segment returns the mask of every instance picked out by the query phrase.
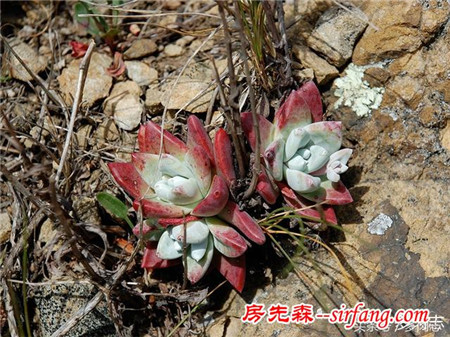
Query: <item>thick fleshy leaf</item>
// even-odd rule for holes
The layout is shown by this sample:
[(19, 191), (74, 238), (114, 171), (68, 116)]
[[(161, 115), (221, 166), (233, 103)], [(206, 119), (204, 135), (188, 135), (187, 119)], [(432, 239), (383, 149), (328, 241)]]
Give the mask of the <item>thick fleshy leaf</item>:
[(208, 157), (213, 167), (214, 165), (214, 156), (213, 145), (210, 138), (207, 133), (202, 123), (198, 117), (191, 115), (187, 121), (188, 128), (187, 137), (187, 146), (191, 149), (198, 145), (201, 146), (204, 152)]
[(216, 267), (219, 271), (238, 292), (242, 292), (245, 284), (246, 272), (246, 264), (245, 255), (235, 258), (229, 258), (225, 256), (220, 254), (216, 254), (216, 259), (215, 263)]
[(179, 176), (175, 176), (171, 178), (162, 177), (162, 179), (155, 183), (153, 188), (158, 198), (167, 202), (172, 203), (178, 205), (187, 205), (192, 204), (201, 200), (202, 198), (197, 182), (194, 178), (186, 178)]
[[(319, 221), (324, 220), (329, 223), (336, 225), (337, 223), (337, 219), (334, 211), (332, 207), (327, 205), (322, 205), (322, 214), (314, 208), (305, 208), (312, 206), (314, 203), (296, 194), (290, 187), (283, 183), (280, 183), (279, 186), (284, 199), (289, 206), (297, 210), (298, 215), (304, 216), (312, 220)], [(327, 228), (325, 225), (316, 225), (314, 229), (324, 230)]]
[(194, 209), (190, 214), (197, 216), (208, 217), (216, 215), (224, 208), (228, 200), (229, 196), (229, 191), (226, 183), (224, 179), (216, 175), (213, 179), (210, 190), (208, 194)]
[(259, 176), (258, 175), (258, 180), (257, 184), (256, 189), (258, 192), (264, 199), (267, 203), (271, 205), (275, 203), (278, 197), (279, 193), (279, 191), (274, 189), (264, 168), (263, 167)]
[(140, 200), (142, 201), (136, 200), (134, 201), (133, 206), (136, 211), (140, 208), (138, 207), (141, 206), (144, 217), (150, 217), (173, 218), (178, 218), (188, 214), (193, 210), (186, 206), (179, 206), (167, 203), (162, 201), (158, 199), (151, 199), (153, 200), (146, 199)]
[(166, 227), (171, 225), (174, 226), (186, 223), (197, 220), (199, 220), (199, 218), (195, 216), (189, 215), (188, 216), (176, 218), (164, 218), (158, 219), (158, 224), (162, 226), (162, 227)]
[(75, 58), (79, 58), (85, 55), (86, 52), (89, 46), (88, 44), (76, 41), (70, 41), (69, 43), (72, 49), (72, 51), (71, 56)]
[(139, 152), (132, 154), (132, 162), (138, 172), (139, 172), (146, 183), (153, 187), (162, 177), (162, 175), (175, 176), (180, 176), (188, 178), (192, 178), (194, 177), (190, 169), (181, 161), (172, 155), (164, 154), (160, 156), (155, 154)]
[(156, 253), (158, 242), (148, 242), (144, 251), (143, 257), (141, 265), (142, 268), (151, 269), (167, 268), (181, 263), (181, 259), (169, 260), (165, 260), (158, 257)]
[(286, 168), (285, 173), (286, 181), (291, 188), (295, 191), (302, 194), (314, 191), (318, 189), (321, 183), (321, 179), (317, 177), (312, 176), (303, 172)]
[(299, 93), (304, 99), (308, 105), (312, 116), (312, 122), (318, 122), (322, 121), (323, 117), (323, 110), (321, 98), (320, 93), (316, 85), (311, 81), (307, 81), (309, 82), (304, 83), (300, 89), (299, 88)]
[(203, 258), (205, 254), (208, 247), (208, 241), (210, 240), (206, 240), (197, 244), (191, 244), (190, 247), (190, 255), (194, 260), (199, 261)]
[(183, 255), (183, 251), (182, 246), (178, 241), (174, 240), (170, 237), (170, 230), (166, 230), (161, 236), (157, 248), (156, 254), (160, 259), (170, 260), (178, 258)]
[(341, 205), (349, 203), (353, 201), (350, 193), (341, 181), (334, 183), (322, 177), (323, 181), (321, 183), (319, 188), (315, 191), (311, 193), (305, 193), (301, 195), (312, 201), (317, 202), (324, 202), (331, 205)]
[[(160, 150), (161, 140), (161, 127), (154, 123), (150, 121), (140, 127), (138, 134), (138, 138), (139, 148), (141, 152), (145, 152), (155, 154), (159, 154)], [(168, 132), (164, 130), (163, 135), (163, 142), (162, 153), (170, 154), (182, 160), (187, 150), (187, 146), (179, 139)]]
[(152, 191), (148, 184), (143, 180), (141, 176), (132, 163), (108, 163), (109, 170), (118, 184), (128, 193), (135, 199), (140, 199), (145, 196), (149, 197), (153, 195)]
[(133, 229), (133, 233), (138, 237), (142, 235), (145, 240), (152, 241), (159, 241), (160, 238), (164, 231), (164, 229), (150, 226), (143, 224), (142, 228), (142, 232), (141, 230), (141, 226), (140, 225), (136, 225)]
[(264, 156), (265, 162), (273, 177), (277, 181), (281, 181), (283, 178), (283, 164), (285, 143), (283, 139), (277, 139), (270, 144), (264, 152)]
[(263, 244), (265, 241), (265, 236), (263, 231), (261, 228), (249, 214), (243, 211), (240, 211), (238, 205), (232, 201), (228, 201), (223, 210), (219, 213), (218, 217), (224, 220), (238, 228), (249, 239), (258, 244)]
[(227, 134), (224, 129), (219, 129), (215, 135), (214, 148), (215, 161), (216, 165), (217, 172), (220, 176), (224, 178), (229, 187), (231, 186), (236, 179), (232, 156), (232, 149), (230, 140)]
[[(208, 235), (209, 235), (209, 231), (208, 227), (203, 220), (195, 220), (197, 221), (192, 221), (186, 224), (186, 244), (197, 244), (202, 242), (207, 239)], [(170, 232), (171, 238), (180, 242), (183, 242), (184, 234), (184, 225), (179, 225), (172, 228)]]
[(326, 150), (331, 154), (335, 152), (340, 149), (342, 140), (342, 122), (329, 121), (327, 122), (320, 122), (311, 124), (306, 126), (304, 131), (307, 131), (310, 137), (312, 142), (316, 145), (320, 146)]
[[(265, 149), (269, 146), (273, 139), (274, 128), (273, 124), (261, 115), (257, 114), (260, 136), (260, 153), (263, 153)], [(255, 151), (256, 141), (256, 135), (254, 131), (253, 124), (253, 119), (251, 112), (245, 112), (241, 114), (241, 121), (243, 130), (246, 136), (253, 151)]]
[(305, 130), (305, 129), (301, 127), (293, 130), (292, 130), (287, 139), (285, 147), (285, 154), (284, 161), (288, 161), (289, 160), (296, 154), (297, 150), (303, 147), (309, 142), (310, 138), (308, 134)]
[(352, 149), (344, 148), (346, 149), (342, 149), (332, 154), (331, 155), (329, 161), (330, 163), (336, 161), (338, 161), (344, 164), (348, 164), (347, 163), (352, 154), (353, 150)]
[(309, 149), (311, 155), (307, 161), (306, 170), (305, 172), (308, 173), (318, 170), (326, 164), (329, 158), (329, 154), (327, 150), (326, 150), (320, 146), (316, 145), (312, 145)]
[(243, 238), (237, 231), (221, 220), (214, 218), (207, 218), (206, 220), (209, 230), (214, 237), (214, 245), (217, 250), (224, 255), (232, 258), (240, 256), (247, 250), (247, 246), (246, 242)]
[(211, 170), (211, 166), (209, 158), (204, 153), (203, 149), (199, 146), (195, 146), (194, 148), (190, 148), (185, 155), (185, 161), (190, 169), (193, 175), (196, 180), (201, 193), (204, 198), (208, 192), (210, 188), (212, 176)]
[(301, 89), (297, 89), (299, 90), (292, 92), (276, 113), (274, 122), (275, 126), (275, 137), (280, 135), (286, 140), (292, 130), (299, 127), (305, 126), (311, 123), (312, 120), (310, 108), (304, 98)]
[(212, 262), (214, 254), (213, 240), (211, 234), (207, 240), (208, 242), (206, 252), (203, 257), (200, 261), (196, 261), (192, 256), (192, 247), (190, 247), (190, 251), (188, 251), (187, 258), (187, 277), (192, 284), (196, 283), (204, 276)]

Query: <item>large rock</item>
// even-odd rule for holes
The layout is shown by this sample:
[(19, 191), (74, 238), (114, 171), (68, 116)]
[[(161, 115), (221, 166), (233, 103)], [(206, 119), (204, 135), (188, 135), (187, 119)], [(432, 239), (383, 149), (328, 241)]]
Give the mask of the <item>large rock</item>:
[(370, 22), (379, 29), (377, 30), (372, 27), (367, 29), (360, 40), (357, 44), (353, 56), (353, 62), (359, 65), (375, 62), (389, 58), (394, 58), (416, 50), (431, 39), (447, 20), (449, 15), (449, 5), (447, 1), (429, 1), (423, 2), (423, 6), (419, 1), (401, 1), (389, 2), (389, 6), (380, 6), (380, 2), (376, 0), (363, 2), (362, 9), (367, 15)]
[(325, 60), (312, 51), (306, 46), (298, 43), (293, 46), (293, 53), (295, 56), (305, 68), (309, 68), (312, 69), (319, 85), (324, 85), (338, 76), (339, 72), (337, 68), (330, 64)]
[(136, 128), (140, 124), (143, 111), (143, 105), (140, 101), (141, 90), (138, 84), (132, 81), (118, 82), (113, 88), (109, 97), (104, 104), (104, 113), (108, 115), (113, 115), (116, 125), (120, 128), (124, 130), (130, 131)]
[[(91, 59), (83, 93), (82, 103), (89, 107), (93, 105), (97, 101), (108, 96), (109, 91), (112, 85), (112, 77), (108, 74), (106, 69), (110, 66), (112, 59), (106, 55), (94, 52), (91, 57)], [(79, 67), (82, 60), (80, 59), (74, 59), (58, 78), (61, 91), (67, 104), (71, 105), (73, 101), (77, 85), (79, 73)]]
[(322, 55), (332, 64), (339, 67), (346, 63), (352, 57), (353, 48), (357, 38), (359, 37), (366, 27), (367, 23), (358, 17), (357, 9), (352, 10), (356, 12), (350, 12), (338, 7), (333, 7), (323, 14), (318, 21), (312, 33), (307, 40), (308, 45)]
[[(10, 39), (9, 43), (13, 49), (18, 55), (21, 59), (30, 69), (33, 73), (37, 74), (45, 69), (47, 64), (47, 59), (39, 54), (32, 48), (27, 44), (18, 39)], [(32, 77), (25, 69), (21, 64), (17, 58), (10, 52), (6, 54), (8, 60), (7, 62), (9, 70), (9, 75), (13, 78), (18, 79), (22, 81), (31, 81)]]

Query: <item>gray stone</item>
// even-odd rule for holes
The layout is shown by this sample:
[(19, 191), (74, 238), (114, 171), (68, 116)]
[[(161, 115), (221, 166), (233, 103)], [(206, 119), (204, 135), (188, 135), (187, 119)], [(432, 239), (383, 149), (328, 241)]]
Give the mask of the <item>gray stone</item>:
[(150, 67), (146, 64), (142, 62), (136, 61), (126, 61), (125, 64), (128, 77), (139, 85), (144, 86), (148, 85), (153, 82), (156, 82), (158, 78), (158, 73), (156, 69)]
[(350, 12), (338, 7), (333, 7), (325, 12), (318, 21), (314, 30), (307, 40), (308, 46), (321, 54), (332, 64), (339, 67), (346, 63), (351, 57), (356, 40), (362, 33), (368, 24), (357, 16), (363, 16), (362, 12), (355, 8)]
[(130, 131), (136, 128), (140, 124), (143, 111), (143, 106), (140, 101), (141, 90), (138, 84), (132, 81), (127, 81), (125, 82), (119, 82), (114, 86), (110, 96), (105, 102), (104, 109), (105, 114), (109, 115), (113, 115), (116, 125), (120, 128), (124, 130)]
[(297, 44), (293, 46), (293, 53), (300, 62), (305, 68), (311, 68), (313, 71), (319, 85), (322, 85), (327, 83), (339, 75), (338, 69), (316, 54), (307, 47), (301, 44)]
[(125, 51), (123, 55), (125, 59), (135, 59), (144, 57), (153, 53), (157, 50), (157, 46), (153, 40), (147, 39), (141, 39), (133, 42), (131, 46)]
[[(37, 74), (45, 69), (47, 63), (47, 59), (39, 54), (32, 48), (27, 44), (23, 42), (18, 39), (11, 39), (9, 42), (12, 48), (30, 69), (33, 73)], [(18, 59), (10, 52), (7, 55), (8, 60), (7, 62), (10, 76), (16, 79), (23, 81), (31, 81), (32, 77), (31, 76), (20, 63)]]
[(166, 46), (164, 50), (165, 54), (170, 57), (174, 57), (179, 56), (183, 54), (185, 49), (182, 46), (174, 44), (170, 44)]
[(0, 244), (4, 244), (9, 239), (12, 228), (11, 221), (9, 216), (7, 212), (3, 213), (0, 213)]
[[(106, 69), (110, 66), (112, 59), (106, 55), (94, 52), (92, 55), (83, 93), (82, 103), (89, 107), (93, 105), (97, 101), (108, 96), (109, 91), (112, 85), (112, 77), (108, 74)], [(79, 75), (79, 67), (82, 59), (74, 59), (58, 78), (61, 91), (67, 104), (71, 106), (76, 89)]]

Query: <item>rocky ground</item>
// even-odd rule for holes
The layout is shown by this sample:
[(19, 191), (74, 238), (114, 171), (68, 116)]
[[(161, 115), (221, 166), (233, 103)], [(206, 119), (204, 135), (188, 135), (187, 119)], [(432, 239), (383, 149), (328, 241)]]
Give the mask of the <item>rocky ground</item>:
[[(322, 248), (312, 251), (314, 263), (296, 255), (297, 270), (287, 274), (276, 266), (282, 259), (259, 250), (248, 257), (259, 266), (249, 269), (248, 284), (241, 296), (229, 289), (212, 298), (196, 319), (207, 325), (201, 333), (212, 336), (333, 336), (358, 334), (323, 322), (305, 326), (261, 323), (254, 325), (240, 322), (246, 303), (257, 302), (269, 306), (277, 302), (288, 305), (307, 303), (328, 308), (364, 301), (369, 308), (427, 308), (433, 316), (445, 317), (439, 331), (391, 331), (387, 335), (447, 336), (450, 332), (449, 240), (450, 126), (450, 3), (444, 0), (354, 1), (357, 7), (349, 11), (332, 1), (288, 1), (285, 7), (288, 38), (293, 56), (293, 76), (300, 81), (312, 78), (320, 87), (328, 120), (342, 120), (344, 127), (344, 146), (355, 150), (343, 179), (355, 200), (352, 204), (338, 207), (337, 212), (343, 231), (335, 230), (325, 235), (338, 259)], [(197, 17), (182, 21), (173, 14), (156, 18), (137, 35), (124, 31), (119, 48), (123, 53), (125, 72), (119, 75), (110, 68), (114, 58), (103, 43), (94, 50), (88, 72), (82, 105), (74, 130), (76, 145), (71, 159), (70, 190), (65, 196), (79, 222), (95, 224), (109, 235), (94, 240), (101, 247), (103, 239), (121, 253), (114, 239), (127, 233), (98, 207), (94, 194), (106, 190), (119, 194), (108, 173), (105, 163), (120, 158), (126, 160), (134, 150), (138, 125), (145, 120), (161, 121), (163, 109), (167, 109), (166, 128), (182, 135), (186, 114), (195, 113), (204, 118), (211, 116), (211, 136), (224, 119), (214, 108), (214, 72), (208, 55), (215, 57), (219, 73), (224, 72), (223, 46), (215, 31), (217, 18)], [(8, 41), (35, 74), (40, 74), (67, 105), (71, 107), (81, 60), (71, 56), (69, 42), (73, 40), (88, 41), (88, 34), (73, 20), (70, 6), (60, 5), (53, 20), (48, 20), (49, 7), (30, 3), (20, 9), (9, 7), (8, 21), (17, 27), (9, 32)], [(14, 150), (1, 143), (7, 169), (13, 172), (19, 165), (18, 154), (23, 151), (53, 174), (57, 166), (42, 155), (44, 147), (58, 154), (66, 133), (59, 130), (67, 125), (68, 113), (62, 112), (48, 94), (41, 93), (36, 83), (11, 55), (2, 54), (3, 70), (9, 70), (9, 77), (2, 75), (2, 108), (19, 137), (23, 150)], [(48, 283), (31, 291), (40, 333), (48, 336), (96, 294), (93, 289), (82, 284), (75, 287), (52, 286)], [(51, 220), (40, 223), (36, 236), (36, 253), (51, 261), (43, 273), (37, 259), (31, 274), (36, 282), (67, 279), (59, 266), (62, 241)], [(19, 212), (10, 185), (2, 184), (0, 224), (0, 244), (5, 248), (17, 240)], [(76, 336), (114, 333), (114, 325), (100, 304), (71, 335)], [(154, 6), (161, 11), (197, 11), (216, 16), (218, 11), (207, 3), (186, 4), (182, 1), (165, 1)], [(51, 309), (56, 300), (63, 302), (74, 298), (61, 314)], [(73, 261), (69, 267), (71, 278), (82, 268)], [(38, 187), (41, 179), (28, 180), (30, 175), (22, 179)], [(180, 28), (195, 33), (178, 35)], [(137, 265), (129, 273), (140, 274)], [(118, 262), (109, 256), (111, 266)], [(2, 132), (9, 129), (3, 121)], [(114, 223), (109, 229), (105, 219)], [(99, 331), (92, 331), (92, 321)]]

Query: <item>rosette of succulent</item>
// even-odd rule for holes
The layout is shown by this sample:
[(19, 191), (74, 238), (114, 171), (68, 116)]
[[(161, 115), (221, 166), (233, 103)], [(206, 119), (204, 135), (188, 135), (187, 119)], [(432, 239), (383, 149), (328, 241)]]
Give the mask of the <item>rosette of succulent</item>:
[[(200, 120), (193, 115), (188, 118), (188, 127), (186, 144), (151, 121), (141, 126), (138, 134), (139, 152), (133, 154), (130, 163), (110, 163), (109, 168), (116, 182), (135, 199), (133, 206), (136, 211), (141, 210), (146, 220), (143, 225), (138, 225), (133, 229), (136, 235), (143, 235), (146, 245), (141, 267), (149, 269), (164, 268), (183, 262), (187, 271), (187, 276), (192, 284), (200, 280), (211, 266), (215, 266), (238, 291), (242, 291), (245, 281), (245, 252), (250, 243), (245, 237), (257, 244), (264, 244), (265, 236), (261, 228), (249, 214), (239, 209), (238, 205), (230, 199), (229, 188), (236, 178), (231, 153), (231, 144), (228, 136), (222, 128), (217, 131), (213, 145)], [(186, 260), (182, 259), (185, 250)]]
[[(274, 204), (279, 194), (278, 190), (271, 181), (275, 182), (288, 205), (295, 208), (300, 215), (305, 217), (307, 224), (316, 229), (325, 229), (328, 223), (337, 224), (336, 217), (331, 205), (340, 205), (352, 202), (352, 198), (349, 192), (340, 179), (340, 175), (348, 170), (347, 163), (352, 153), (352, 149), (341, 149), (342, 137), (342, 122), (330, 121), (323, 121), (322, 103), (319, 91), (313, 82), (307, 82), (291, 94), (276, 112), (273, 124), (261, 115), (257, 115), (260, 133), (260, 151), (265, 168), (260, 174), (257, 186), (257, 190), (269, 204)], [(241, 114), (243, 128), (251, 147), (255, 151), (256, 141), (256, 135), (253, 126), (252, 116), (249, 111)], [(315, 204), (322, 204), (319, 208), (307, 208)]]

